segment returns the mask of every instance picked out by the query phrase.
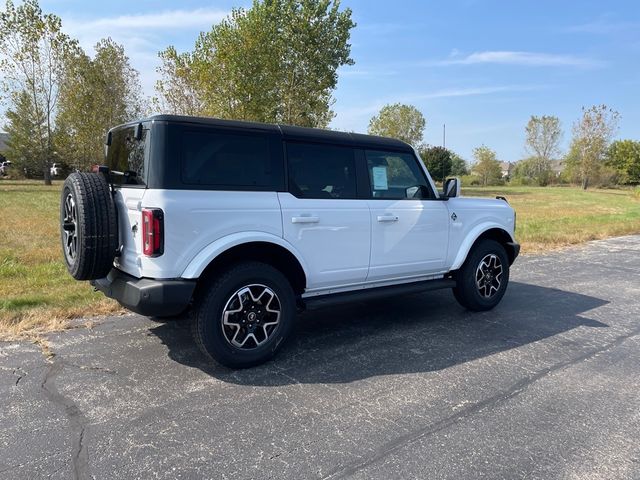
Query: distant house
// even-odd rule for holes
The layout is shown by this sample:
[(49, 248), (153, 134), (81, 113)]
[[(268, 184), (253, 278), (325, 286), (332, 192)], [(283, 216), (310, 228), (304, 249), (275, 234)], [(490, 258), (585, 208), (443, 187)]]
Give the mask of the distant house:
[(501, 171), (502, 175), (502, 178), (509, 178), (511, 175), (515, 166), (515, 164), (510, 162), (500, 162)]
[(564, 160), (552, 160), (551, 163), (551, 169), (555, 176), (559, 177), (563, 171), (565, 167), (565, 163)]

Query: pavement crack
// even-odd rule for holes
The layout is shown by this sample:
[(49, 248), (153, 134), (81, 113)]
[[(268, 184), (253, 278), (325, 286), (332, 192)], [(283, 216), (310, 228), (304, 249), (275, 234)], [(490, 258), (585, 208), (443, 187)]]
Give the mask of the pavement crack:
[(55, 379), (64, 370), (64, 363), (58, 356), (51, 364), (41, 385), (46, 397), (53, 403), (63, 409), (69, 421), (73, 435), (72, 442), (73, 449), (72, 454), (73, 471), (75, 480), (82, 480), (90, 478), (88, 463), (88, 452), (85, 440), (85, 436), (87, 420), (78, 407), (72, 400), (66, 397), (59, 392), (55, 384)]
[(18, 386), (18, 385), (23, 378), (28, 374), (25, 372), (20, 368), (14, 368), (12, 371), (12, 376), (13, 374), (16, 378), (14, 386)]
[(7, 371), (11, 371), (11, 374), (16, 377), (15, 381), (14, 386), (18, 386), (18, 385), (23, 378), (27, 376), (27, 373), (19, 367), (12, 368), (10, 367), (4, 367), (0, 366), (0, 370)]
[(543, 369), (530, 376), (526, 377), (515, 383), (511, 387), (481, 401), (460, 409), (454, 414), (429, 425), (396, 438), (383, 445), (361, 460), (340, 466), (325, 476), (324, 480), (349, 477), (361, 470), (389, 456), (405, 447), (441, 431), (473, 415), (501, 405), (524, 392), (533, 384), (551, 374), (588, 360), (617, 347), (625, 341), (640, 334), (640, 327), (620, 336), (610, 342), (599, 347), (590, 350), (578, 356)]

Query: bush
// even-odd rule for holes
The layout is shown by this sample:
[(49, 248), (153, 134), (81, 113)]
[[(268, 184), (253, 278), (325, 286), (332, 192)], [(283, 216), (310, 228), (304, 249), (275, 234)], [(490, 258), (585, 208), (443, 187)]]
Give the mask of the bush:
[(509, 184), (513, 186), (529, 186), (534, 184), (535, 183), (531, 178), (525, 177), (513, 177), (509, 180)]
[(598, 186), (604, 188), (610, 188), (616, 186), (620, 184), (620, 175), (618, 171), (611, 167), (605, 166), (600, 169), (598, 173), (594, 183)]
[(5, 168), (4, 172), (4, 176), (0, 176), (0, 178), (8, 180), (17, 180), (26, 179), (23, 171), (13, 163)]
[(478, 176), (474, 175), (463, 175), (459, 177), (461, 181), (461, 186), (479, 186), (480, 184), (480, 179)]

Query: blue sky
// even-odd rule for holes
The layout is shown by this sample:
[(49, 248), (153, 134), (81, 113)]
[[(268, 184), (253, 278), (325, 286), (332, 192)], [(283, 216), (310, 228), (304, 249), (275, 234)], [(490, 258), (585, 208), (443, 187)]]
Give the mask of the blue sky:
[[(342, 6), (351, 8), (357, 25), (352, 34), (352, 55), (356, 65), (341, 69), (334, 110), (337, 115), (332, 124), (332, 128), (364, 132), (372, 115), (386, 103), (405, 102), (417, 106), (428, 120), (424, 139), (431, 144), (442, 144), (442, 125), (447, 124), (447, 146), (469, 160), (474, 147), (485, 144), (495, 150), (501, 160), (516, 161), (524, 156), (524, 127), (530, 115), (557, 115), (563, 123), (565, 148), (571, 138), (571, 125), (579, 117), (581, 106), (605, 103), (619, 111), (622, 115), (618, 137), (640, 139), (640, 1), (493, 1), (470, 0), (439, 2), (342, 0)], [(127, 1), (93, 2), (65, 0), (40, 0), (43, 10), (61, 15), (64, 29), (79, 40), (87, 50), (100, 38), (110, 36), (124, 45), (133, 64), (140, 72), (145, 94), (152, 95), (156, 78), (157, 52), (172, 43), (180, 51), (192, 48), (197, 34), (225, 16), (233, 6), (249, 6), (249, 1)]]

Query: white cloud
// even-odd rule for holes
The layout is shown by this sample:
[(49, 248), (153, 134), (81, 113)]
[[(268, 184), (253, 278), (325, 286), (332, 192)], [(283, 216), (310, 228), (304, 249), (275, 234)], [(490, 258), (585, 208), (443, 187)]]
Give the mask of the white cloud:
[(139, 29), (150, 30), (169, 28), (174, 29), (207, 28), (223, 19), (229, 12), (216, 9), (199, 8), (192, 10), (171, 10), (157, 13), (98, 18), (93, 20), (65, 19), (64, 23), (65, 29), (72, 33), (95, 31), (109, 32), (114, 29), (121, 30)]
[(192, 29), (194, 43), (198, 33), (203, 30), (209, 30), (212, 25), (219, 22), (228, 15), (229, 11), (207, 8), (200, 8), (192, 10), (168, 10), (156, 13), (107, 17), (88, 19), (66, 15), (63, 19), (63, 30), (72, 37), (78, 39), (81, 45), (88, 53), (93, 54), (93, 47), (102, 38), (110, 37), (115, 41), (123, 45), (133, 67), (140, 71), (140, 79), (144, 94), (151, 97), (154, 93), (154, 86), (158, 76), (155, 70), (160, 63), (157, 54), (171, 43), (165, 37), (166, 32), (179, 30), (182, 35)]
[(504, 85), (500, 86), (475, 87), (463, 88), (445, 89), (427, 93), (414, 95), (408, 97), (403, 101), (414, 101), (438, 98), (472, 96), (483, 95), (506, 92), (517, 92), (537, 90), (545, 88), (545, 85)]
[(436, 66), (459, 65), (488, 64), (518, 65), (539, 67), (552, 66), (560, 67), (563, 66), (587, 68), (602, 66), (602, 62), (593, 59), (571, 55), (543, 53), (519, 51), (484, 51), (482, 52), (475, 52), (466, 56), (458, 56), (444, 60), (429, 62), (424, 62), (423, 65)]

